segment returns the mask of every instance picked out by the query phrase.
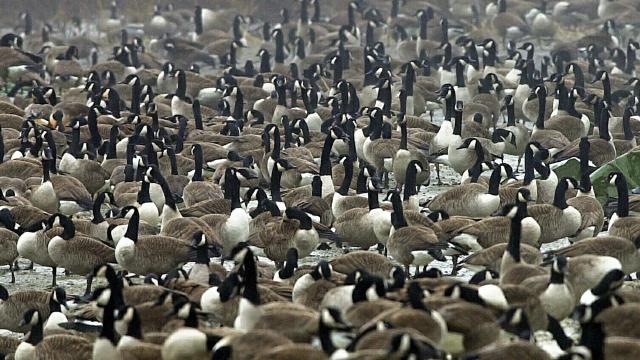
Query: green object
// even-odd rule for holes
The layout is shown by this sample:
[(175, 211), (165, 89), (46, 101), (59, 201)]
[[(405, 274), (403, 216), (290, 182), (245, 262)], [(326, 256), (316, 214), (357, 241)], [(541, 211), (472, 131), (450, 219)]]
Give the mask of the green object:
[[(590, 177), (596, 197), (601, 204), (605, 204), (610, 197), (617, 198), (616, 190), (614, 186), (610, 186), (607, 182), (607, 176), (612, 172), (617, 171), (623, 173), (630, 189), (640, 186), (640, 147), (629, 152), (602, 166), (593, 172)], [(580, 169), (580, 163), (578, 158), (570, 158), (563, 164), (553, 169), (558, 178), (567, 177), (571, 177), (579, 181), (581, 176)]]
[(609, 197), (617, 198), (616, 190), (614, 186), (609, 186), (607, 182), (607, 177), (611, 172), (618, 171), (624, 175), (628, 184), (629, 189), (632, 189), (640, 185), (640, 148), (635, 148), (635, 149), (602, 166), (591, 174), (590, 178), (592, 182), (597, 199), (604, 205)]

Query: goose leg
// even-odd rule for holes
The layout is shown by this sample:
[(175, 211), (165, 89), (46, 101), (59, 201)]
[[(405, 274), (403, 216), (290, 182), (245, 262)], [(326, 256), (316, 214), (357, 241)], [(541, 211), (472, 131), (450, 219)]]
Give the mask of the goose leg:
[(411, 277), (410, 269), (409, 265), (405, 265), (404, 268), (405, 268), (405, 272), (407, 279), (410, 279)]
[(15, 280), (14, 265), (12, 264), (10, 264), (9, 267), (11, 274), (11, 283), (14, 284), (15, 284)]
[(456, 276), (457, 274), (458, 259), (458, 255), (453, 255), (452, 258), (452, 265), (451, 276)]
[(84, 297), (88, 297), (90, 295), (91, 291), (92, 284), (93, 278), (93, 276), (87, 276), (85, 294), (84, 292)]
[(516, 168), (516, 172), (518, 172), (518, 168), (519, 169), (522, 158), (522, 156), (521, 154), (518, 158), (517, 166)]
[(440, 176), (440, 170), (439, 165), (437, 162), (435, 165), (437, 176), (437, 181), (438, 179), (437, 185), (442, 185), (442, 182)]
[(377, 246), (377, 250), (379, 254), (383, 254), (383, 251), (387, 249), (385, 248), (384, 244), (380, 243), (378, 243)]
[(57, 271), (57, 267), (52, 267), (52, 287), (56, 287), (57, 286), (56, 279)]

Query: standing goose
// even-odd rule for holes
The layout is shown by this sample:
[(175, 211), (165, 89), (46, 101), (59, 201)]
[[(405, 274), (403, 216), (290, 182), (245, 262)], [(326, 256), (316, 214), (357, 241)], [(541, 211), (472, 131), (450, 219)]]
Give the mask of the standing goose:
[(619, 172), (611, 172), (608, 177), (608, 185), (616, 185), (618, 201), (617, 202), (617, 209), (611, 216), (609, 223), (609, 227), (608, 231), (609, 235), (622, 237), (635, 242), (640, 236), (640, 218), (631, 216), (629, 216), (629, 199), (627, 182), (623, 174)]
[(385, 175), (385, 179), (388, 179), (388, 171), (392, 170), (391, 165), (395, 154), (399, 146), (398, 140), (393, 138), (389, 139), (382, 138), (383, 118), (383, 110), (379, 108), (375, 108), (369, 113), (370, 123), (370, 133), (368, 138), (364, 140), (363, 151), (364, 159), (369, 163), (375, 167), (377, 172), (380, 176)]
[(52, 269), (52, 286), (56, 286), (57, 263), (50, 258), (48, 251), (48, 244), (52, 236), (59, 235), (59, 229), (47, 230), (47, 220), (45, 219), (34, 223), (21, 234), (18, 240), (17, 245), (18, 254), (22, 257), (28, 259), (37, 264), (53, 268)]
[(489, 187), (476, 183), (459, 185), (442, 193), (435, 196), (428, 205), (429, 210), (433, 211), (442, 210), (451, 216), (460, 215), (480, 218), (488, 216), (498, 210), (500, 203), (499, 189), (501, 174), (501, 167), (497, 167), (492, 173), (489, 182)]
[(3, 208), (5, 209), (0, 209), (0, 221), (6, 228), (0, 228), (0, 265), (8, 265), (11, 273), (11, 283), (15, 283), (14, 266), (18, 256), (17, 243), (19, 236), (23, 231), (20, 226), (15, 221), (9, 209)]
[(392, 196), (392, 201), (394, 204), (394, 211), (391, 216), (392, 218), (393, 230), (386, 244), (390, 255), (397, 261), (404, 265), (406, 274), (410, 276), (409, 266), (413, 265), (417, 267), (421, 266), (425, 267), (435, 259), (441, 261), (446, 261), (444, 256), (442, 250), (447, 248), (447, 244), (439, 240), (433, 229), (427, 227), (408, 225), (402, 207), (399, 194), (396, 191)]
[(170, 237), (158, 235), (147, 235), (139, 236), (138, 232), (139, 220), (139, 216), (138, 209), (134, 207), (123, 208), (124, 213), (130, 220), (125, 234), (118, 242), (115, 249), (115, 258), (120, 266), (130, 272), (142, 275), (153, 273), (165, 274), (174, 269), (179, 265), (188, 261), (192, 258), (193, 250), (189, 243), (182, 240)]
[[(49, 229), (55, 226), (62, 226), (63, 230), (62, 234), (52, 237), (49, 242), (47, 248), (51, 259), (61, 267), (72, 273), (85, 276), (91, 273), (95, 267), (109, 263), (115, 263), (114, 249), (99, 241), (89, 237), (76, 235), (74, 223), (67, 217), (61, 214), (55, 214), (49, 219), (48, 226)], [(92, 277), (88, 277), (85, 295), (90, 294)]]
[(553, 204), (536, 204), (529, 207), (529, 214), (540, 225), (541, 233), (539, 244), (545, 244), (569, 236), (575, 235), (580, 227), (582, 221), (582, 217), (579, 211), (575, 208), (567, 204), (565, 194), (570, 184), (576, 186), (577, 183), (571, 178), (562, 178), (559, 182), (556, 188)]
[[(514, 155), (518, 155), (518, 162), (516, 172), (519, 168), (522, 157), (525, 152), (526, 146), (529, 142), (530, 136), (529, 131), (523, 124), (516, 124), (514, 101), (513, 95), (508, 95), (503, 99), (507, 113), (507, 123), (504, 129), (511, 132), (515, 139), (515, 145), (509, 141), (505, 142), (505, 154)], [(500, 129), (494, 130), (500, 134)]]

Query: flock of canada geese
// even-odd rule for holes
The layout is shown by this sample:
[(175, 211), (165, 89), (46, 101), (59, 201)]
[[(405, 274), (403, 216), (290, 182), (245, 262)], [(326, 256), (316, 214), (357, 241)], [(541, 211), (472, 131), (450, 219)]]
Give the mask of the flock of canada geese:
[[(269, 4), (272, 14), (262, 13), (265, 3), (242, 1), (191, 7), (157, 3), (141, 24), (128, 22), (124, 2), (113, 2), (107, 11), (64, 23), (21, 13), (0, 39), (0, 127), (0, 265), (6, 283), (0, 285), (0, 328), (25, 335), (0, 335), (0, 359), (256, 359), (265, 360), (312, 359), (553, 359), (535, 340), (534, 332), (549, 331), (557, 359), (640, 359), (640, 289), (630, 279), (640, 268), (640, 195), (633, 195), (640, 163), (606, 174), (609, 204), (597, 201), (589, 174), (615, 159), (636, 150), (640, 124), (640, 79), (636, 77), (640, 14), (638, 0), (359, 0), (298, 0)], [(33, 271), (33, 263), (52, 275), (42, 290), (19, 289)], [(71, 274), (87, 279), (84, 293), (70, 294), (56, 282)], [(556, 166), (573, 158), (581, 165), (574, 177), (557, 176)], [(452, 262), (450, 274), (433, 267), (433, 262)], [(471, 278), (456, 275), (463, 268), (474, 273)]]

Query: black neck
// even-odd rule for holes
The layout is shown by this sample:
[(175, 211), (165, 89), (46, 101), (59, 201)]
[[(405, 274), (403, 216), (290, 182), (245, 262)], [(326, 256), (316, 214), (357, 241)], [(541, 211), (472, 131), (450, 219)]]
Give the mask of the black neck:
[(610, 141), (611, 139), (609, 132), (609, 111), (605, 108), (603, 106), (601, 113), (599, 125), (599, 137), (607, 141)]
[(369, 189), (368, 192), (368, 202), (369, 208), (370, 210), (379, 208), (379, 205), (378, 192), (374, 190)]
[(536, 127), (539, 129), (544, 129), (544, 124), (546, 108), (546, 97), (543, 90), (538, 95), (538, 103), (539, 107), (538, 111), (538, 115), (536, 123)]
[(453, 134), (456, 135), (461, 136), (462, 120), (463, 111), (461, 110), (455, 110), (454, 122), (453, 127)]
[(321, 157), (320, 166), (320, 175), (323, 176), (327, 175), (330, 176), (332, 175), (332, 166), (330, 156), (332, 147), (334, 142), (334, 138), (330, 132), (325, 139), (323, 146)]
[(281, 178), (282, 174), (278, 168), (278, 164), (274, 164), (274, 167), (272, 171), (271, 178), (270, 188), (272, 200), (276, 202), (282, 202), (280, 186), (281, 184)]
[(515, 216), (511, 221), (510, 235), (509, 240), (507, 246), (507, 253), (512, 257), (515, 262), (519, 263), (521, 259), (520, 248), (520, 240), (522, 226), (521, 222), (521, 218), (519, 216)]
[(43, 325), (41, 317), (40, 319), (41, 314), (39, 314), (39, 318), (37, 323), (32, 326), (27, 338), (25, 341), (26, 342), (34, 346), (38, 345), (42, 340), (43, 338)]
[(489, 184), (488, 194), (493, 195), (497, 195), (499, 194), (499, 190), (501, 175), (501, 171), (498, 167), (498, 169), (494, 169), (490, 177)]
[(618, 178), (616, 182), (617, 194), (618, 198), (617, 203), (617, 208), (616, 212), (619, 217), (627, 217), (629, 214), (629, 203), (628, 186), (626, 181), (624, 178), (620, 178), (625, 175), (618, 174)]
[[(344, 170), (344, 177), (340, 187), (337, 191), (340, 194), (344, 196), (348, 195), (348, 191), (353, 177), (354, 168), (353, 170), (353, 163), (351, 159), (347, 159), (343, 162)], [(362, 182), (366, 188), (366, 177), (358, 175), (358, 184), (359, 186), (362, 178)]]
[(554, 199), (553, 204), (557, 207), (563, 210), (567, 208), (566, 197), (567, 184), (566, 180), (562, 179), (558, 184), (555, 191)]

